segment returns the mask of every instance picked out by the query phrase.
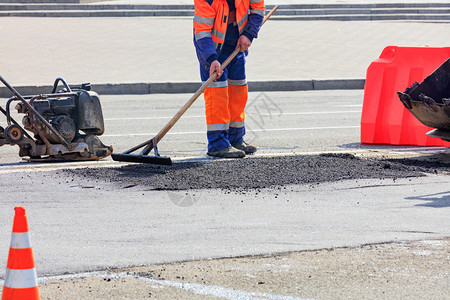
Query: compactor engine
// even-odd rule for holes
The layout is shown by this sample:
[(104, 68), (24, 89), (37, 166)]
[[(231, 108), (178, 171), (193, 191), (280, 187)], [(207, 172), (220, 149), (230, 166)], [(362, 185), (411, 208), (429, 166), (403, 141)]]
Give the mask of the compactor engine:
[[(20, 147), (19, 155), (33, 161), (40, 160), (96, 160), (106, 157), (112, 153), (112, 147), (104, 146), (98, 137), (104, 133), (104, 121), (100, 101), (97, 93), (90, 90), (90, 84), (84, 84), (80, 87), (71, 89), (64, 79), (58, 78), (55, 82), (52, 93), (21, 97), (14, 89), (4, 82), (10, 88), (16, 96), (9, 99), (6, 104), (6, 110), (0, 107), (7, 120), (6, 128), (0, 127), (0, 146), (7, 144), (16, 145)], [(17, 102), (15, 108), (19, 114), (24, 114), (21, 125), (12, 118), (10, 110), (13, 102)], [(56, 92), (59, 82), (64, 83), (64, 89)], [(28, 132), (34, 135), (32, 137)]]

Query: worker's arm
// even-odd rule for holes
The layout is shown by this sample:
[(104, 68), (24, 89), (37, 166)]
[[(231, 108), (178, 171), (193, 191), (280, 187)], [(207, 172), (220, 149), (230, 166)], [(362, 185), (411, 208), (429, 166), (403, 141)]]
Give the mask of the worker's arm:
[(194, 0), (195, 8), (195, 13), (193, 22), (194, 30), (194, 36), (195, 44), (198, 56), (200, 61), (209, 65), (214, 61), (217, 60), (217, 54), (212, 38), (211, 34), (215, 19), (215, 10), (211, 7), (212, 1), (204, 0)]
[(241, 47), (241, 52), (247, 50), (251, 45), (254, 38), (256, 38), (264, 20), (265, 8), (264, 0), (250, 0), (250, 12), (246, 26), (239, 39), (237, 45)]

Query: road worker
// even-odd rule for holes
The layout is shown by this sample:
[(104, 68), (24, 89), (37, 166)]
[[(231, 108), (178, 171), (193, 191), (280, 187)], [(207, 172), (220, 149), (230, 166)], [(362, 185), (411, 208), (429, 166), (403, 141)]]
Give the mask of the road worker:
[[(263, 21), (265, 9), (264, 0), (195, 0), (194, 33), (194, 43), (198, 59), (200, 63), (200, 72), (202, 81), (205, 82), (214, 72), (218, 72), (218, 78), (204, 91), (206, 120), (207, 124), (208, 155), (226, 158), (240, 158), (257, 151), (256, 147), (244, 142), (245, 129), (244, 122), (245, 116), (244, 111), (248, 97), (248, 90), (245, 72), (245, 66), (246, 56), (254, 38), (256, 38)], [(220, 70), (221, 65), (226, 59), (239, 46), (240, 52), (222, 72)]]

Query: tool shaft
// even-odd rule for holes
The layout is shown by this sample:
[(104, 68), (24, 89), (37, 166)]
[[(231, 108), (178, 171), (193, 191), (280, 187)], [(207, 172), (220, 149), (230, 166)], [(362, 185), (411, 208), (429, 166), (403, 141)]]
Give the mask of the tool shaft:
[[(151, 145), (149, 146), (154, 148), (153, 141), (159, 142), (165, 135), (176, 123), (182, 116), (192, 105), (197, 99), (209, 86), (213, 82), (217, 79), (217, 72), (214, 72), (202, 85), (196, 92), (180, 110), (174, 116), (159, 132), (155, 137), (140, 144), (128, 150), (124, 153), (128, 154), (137, 150), (147, 145)], [(240, 51), (240, 47), (237, 47), (232, 53), (221, 65), (220, 70), (224, 70), (228, 65)], [(275, 5), (274, 7), (264, 18), (262, 25), (270, 18), (279, 7), (279, 5)]]

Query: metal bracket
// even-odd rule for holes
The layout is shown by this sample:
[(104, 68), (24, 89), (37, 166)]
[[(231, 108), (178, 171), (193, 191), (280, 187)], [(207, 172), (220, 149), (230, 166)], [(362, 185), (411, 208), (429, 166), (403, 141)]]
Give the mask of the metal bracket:
[(155, 155), (156, 156), (160, 156), (158, 152), (156, 137), (154, 139), (153, 137), (152, 144), (153, 142), (153, 147)]
[(149, 152), (153, 149), (154, 149), (155, 156), (159, 157), (160, 156), (158, 151), (156, 137), (152, 139), (152, 143), (147, 144), (144, 148), (140, 153), (139, 155), (148, 155)]

